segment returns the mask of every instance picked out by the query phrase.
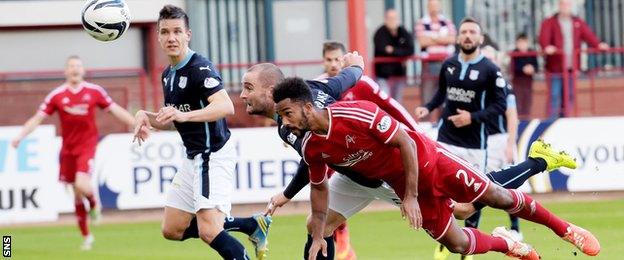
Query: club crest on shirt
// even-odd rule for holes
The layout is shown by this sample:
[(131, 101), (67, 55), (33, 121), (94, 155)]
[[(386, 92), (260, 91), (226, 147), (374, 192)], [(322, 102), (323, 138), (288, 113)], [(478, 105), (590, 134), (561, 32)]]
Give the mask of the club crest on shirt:
[(186, 87), (187, 83), (187, 77), (181, 76), (179, 79), (179, 85), (178, 83), (179, 88), (184, 89)]
[(68, 104), (70, 101), (68, 97), (64, 97), (62, 100), (63, 105), (64, 104)]
[(87, 102), (91, 100), (91, 95), (87, 93), (88, 94), (83, 95), (82, 97), (82, 101), (83, 101)]
[(386, 115), (381, 119), (377, 125), (377, 129), (382, 133), (386, 132), (390, 127), (391, 125), (391, 121), (390, 117)]
[(469, 79), (473, 80), (473, 81), (477, 80), (479, 75), (479, 71), (477, 70), (471, 70), (469, 75)]

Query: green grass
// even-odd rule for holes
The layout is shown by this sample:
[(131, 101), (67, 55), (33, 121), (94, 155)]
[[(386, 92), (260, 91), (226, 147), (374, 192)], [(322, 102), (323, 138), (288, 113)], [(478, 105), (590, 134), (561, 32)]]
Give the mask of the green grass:
[[(171, 242), (161, 238), (159, 222), (146, 222), (133, 224), (108, 224), (94, 227), (96, 242), (92, 251), (82, 252), (78, 249), (81, 241), (76, 227), (71, 226), (55, 227), (25, 227), (0, 229), (0, 235), (13, 235), (13, 259), (182, 259), (219, 259), (218, 255), (199, 240), (188, 240), (184, 242)], [(397, 210), (385, 212), (363, 213), (355, 216), (349, 221), (352, 241), (360, 259), (431, 259), (435, 242), (422, 231), (410, 231)], [(624, 200), (613, 201), (549, 203), (547, 207), (560, 216), (590, 230), (600, 239), (602, 246), (602, 254), (591, 259), (623, 259), (624, 253), (624, 237), (623, 233), (624, 217)], [(275, 216), (270, 235), (270, 250), (269, 259), (301, 259), (301, 253), (305, 238), (305, 215), (279, 217)], [(574, 257), (575, 248), (555, 236), (549, 229), (522, 221), (521, 226), (525, 236), (525, 240), (536, 247), (544, 259), (590, 259), (580, 253)], [(482, 229), (489, 232), (497, 225), (508, 225), (508, 219), (505, 214), (488, 208), (482, 218)], [(477, 259), (503, 259), (503, 255), (496, 253), (477, 257)], [(251, 256), (254, 252), (245, 236), (236, 235), (246, 246)], [(458, 256), (448, 258), (455, 260)]]

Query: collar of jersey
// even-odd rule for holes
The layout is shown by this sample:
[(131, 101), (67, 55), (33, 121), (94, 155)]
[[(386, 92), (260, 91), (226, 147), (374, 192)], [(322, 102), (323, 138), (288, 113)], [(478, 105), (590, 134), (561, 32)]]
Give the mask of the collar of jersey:
[(469, 65), (475, 64), (481, 61), (484, 57), (484, 56), (481, 52), (478, 56), (473, 59), (466, 62), (463, 61), (460, 54), (457, 55), (458, 59), (457, 57), (458, 62), (461, 64), (461, 69), (459, 78), (460, 80), (464, 80), (466, 72), (467, 72)]
[(178, 70), (185, 66), (190, 60), (195, 52), (193, 50), (189, 49), (187, 49), (187, 53), (184, 59), (174, 66), (171, 66), (171, 70)]
[(463, 65), (465, 65), (463, 64), (470, 65), (475, 64), (482, 60), (484, 57), (484, 56), (481, 52), (478, 56), (473, 59), (466, 62), (464, 62), (459, 54), (457, 55), (459, 63)]

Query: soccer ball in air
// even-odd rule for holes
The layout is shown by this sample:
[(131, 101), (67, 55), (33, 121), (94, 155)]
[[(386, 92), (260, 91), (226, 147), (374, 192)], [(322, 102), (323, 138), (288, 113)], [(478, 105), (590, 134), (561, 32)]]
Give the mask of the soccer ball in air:
[(130, 12), (128, 7), (123, 0), (87, 0), (81, 14), (82, 16), (82, 25), (89, 35), (100, 41), (112, 41), (120, 38), (130, 25)]

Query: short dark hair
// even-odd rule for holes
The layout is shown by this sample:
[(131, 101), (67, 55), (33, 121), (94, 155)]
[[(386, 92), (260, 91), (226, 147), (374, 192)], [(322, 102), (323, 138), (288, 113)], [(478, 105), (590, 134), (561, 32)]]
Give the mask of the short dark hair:
[(285, 79), (276, 85), (273, 90), (273, 100), (276, 104), (283, 100), (290, 98), (291, 101), (307, 103), (312, 103), (313, 101), (312, 95), (311, 91), (306, 83), (302, 78), (296, 77), (291, 77)]
[(459, 27), (465, 23), (473, 23), (477, 24), (479, 28), (482, 35), (483, 35), (483, 28), (476, 18), (470, 17), (466, 17), (462, 19), (459, 25)]
[(157, 24), (159, 24), (161, 20), (176, 19), (183, 19), (186, 29), (189, 29), (189, 20), (188, 16), (185, 11), (181, 8), (174, 5), (169, 4), (167, 5), (166, 5), (160, 10), (159, 15), (157, 22)]
[(345, 47), (342, 43), (335, 41), (327, 41), (329, 42), (325, 42), (323, 45), (322, 55), (324, 56), (326, 52), (330, 51), (339, 50), (340, 50), (344, 53), (346, 53), (346, 49)]
[(519, 33), (516, 37), (516, 40), (522, 40), (520, 39), (526, 40), (528, 39), (528, 35), (524, 32)]

